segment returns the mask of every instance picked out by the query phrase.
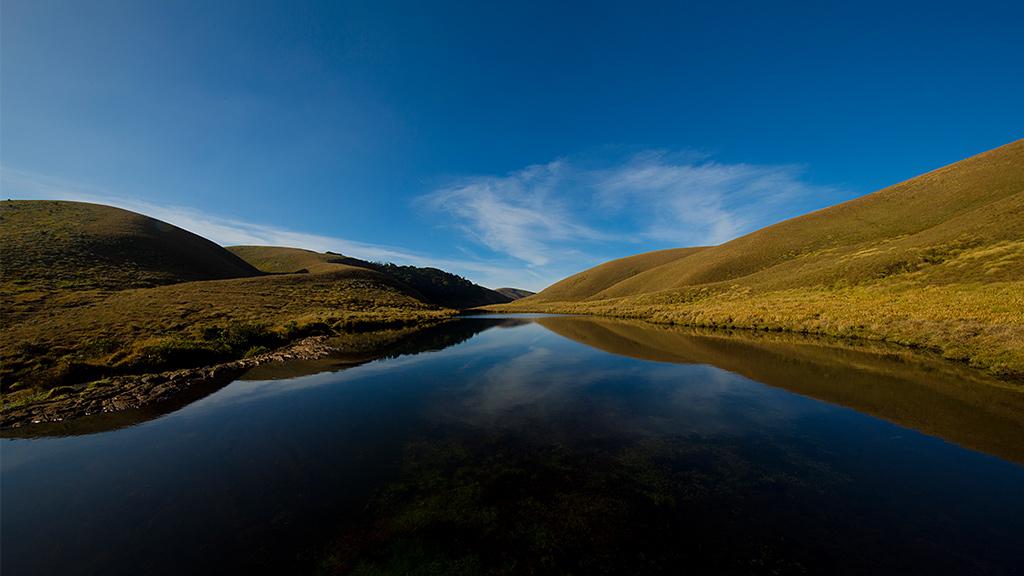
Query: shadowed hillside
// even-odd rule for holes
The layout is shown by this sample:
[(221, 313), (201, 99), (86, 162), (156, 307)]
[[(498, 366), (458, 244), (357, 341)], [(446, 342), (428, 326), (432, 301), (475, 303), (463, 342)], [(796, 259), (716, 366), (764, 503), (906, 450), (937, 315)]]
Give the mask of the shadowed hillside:
[(227, 248), (261, 271), (275, 273), (318, 273), (352, 267), (377, 271), (407, 286), (424, 301), (448, 308), (460, 309), (509, 302), (511, 298), (496, 291), (477, 285), (462, 277), (436, 268), (407, 266), (366, 261), (330, 252), (322, 253), (294, 248), (259, 246), (237, 246)]
[(507, 310), (590, 313), (644, 318), (667, 323), (802, 331), (890, 340), (934, 349), (1010, 378), (1024, 374), (1024, 139), (842, 204), (773, 225), (719, 246), (654, 252), (613, 261), (572, 276), (533, 296), (501, 308)]

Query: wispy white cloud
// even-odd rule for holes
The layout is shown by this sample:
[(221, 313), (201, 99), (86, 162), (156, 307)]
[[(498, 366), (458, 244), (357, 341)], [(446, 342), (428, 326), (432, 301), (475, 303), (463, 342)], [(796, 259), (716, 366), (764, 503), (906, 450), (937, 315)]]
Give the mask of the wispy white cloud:
[(807, 183), (801, 180), (801, 167), (788, 165), (725, 164), (701, 160), (681, 162), (664, 153), (649, 153), (636, 156), (622, 166), (594, 173), (594, 180), (597, 203), (605, 209), (630, 212), (632, 219), (642, 222), (637, 231), (647, 238), (684, 245), (704, 244), (709, 245), (719, 244), (793, 214), (793, 201), (835, 196), (836, 190)]
[(118, 207), (140, 213), (175, 225), (225, 246), (238, 245), (265, 245), (295, 247), (318, 251), (332, 251), (367, 260), (393, 262), (399, 264), (436, 267), (457, 273), (492, 287), (513, 285), (520, 276), (512, 269), (485, 261), (439, 258), (393, 246), (356, 241), (329, 235), (314, 234), (211, 214), (188, 207), (155, 203), (116, 195), (96, 187), (0, 167), (0, 187), (6, 196), (24, 199), (51, 199), (98, 203)]
[(568, 178), (568, 165), (557, 161), (544, 165), (532, 166), (504, 177), (482, 177), (468, 178), (427, 195), (419, 200), (426, 206), (455, 216), (462, 230), (472, 238), (496, 252), (507, 254), (534, 267), (543, 267), (559, 256), (571, 254), (571, 249), (558, 245), (564, 241), (597, 240), (611, 240), (612, 236), (578, 222), (572, 214), (572, 208), (559, 194)]
[(571, 267), (570, 262), (593, 261), (596, 253), (637, 252), (658, 247), (719, 244), (763, 226), (823, 205), (836, 198), (838, 190), (804, 182), (800, 166), (717, 163), (695, 153), (645, 152), (597, 169), (565, 160), (530, 167), (504, 176), (471, 176), (421, 197), (419, 201), (428, 207), (455, 217), (456, 226), (470, 239), (499, 254), (510, 256), (537, 271)]

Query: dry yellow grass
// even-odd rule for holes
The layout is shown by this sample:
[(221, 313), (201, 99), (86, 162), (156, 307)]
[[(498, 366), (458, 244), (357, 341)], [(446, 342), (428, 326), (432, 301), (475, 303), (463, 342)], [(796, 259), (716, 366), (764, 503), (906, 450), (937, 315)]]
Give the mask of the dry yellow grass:
[(118, 290), (157, 286), (189, 281), (258, 276), (259, 271), (213, 242), (161, 221), (121, 209), (89, 203), (54, 201), (8, 201), (0, 202), (0, 284), (5, 323), (13, 323), (49, 306), (57, 308), (89, 302)]
[[(279, 334), (278, 344), (313, 331), (326, 332), (414, 322), (449, 317), (456, 312), (427, 304), (407, 294), (402, 287), (369, 270), (355, 269), (316, 274), (286, 275), (186, 283), (143, 289), (130, 289), (65, 308), (45, 307), (26, 320), (9, 325), (4, 332), (3, 346), (5, 390), (76, 383), (120, 371), (141, 371), (167, 367), (152, 358), (155, 353), (178, 354), (184, 366), (190, 363), (185, 351), (215, 351), (221, 340), (220, 332), (240, 326), (252, 333), (253, 340), (239, 345), (260, 345), (261, 337)], [(197, 360), (209, 360), (210, 354), (197, 354)], [(245, 352), (241, 348), (224, 353)]]
[(338, 270), (347, 267), (364, 267), (356, 265), (361, 261), (338, 254), (328, 253), (320, 253), (304, 249), (285, 247), (261, 246), (230, 246), (227, 250), (244, 260), (262, 272), (271, 273), (293, 273), (301, 271), (312, 273)]
[(454, 315), (456, 311), (437, 305), (397, 277), (369, 268), (332, 262), (338, 255), (323, 255), (301, 250), (260, 248), (253, 251), (283, 260), (300, 258), (310, 273), (268, 275), (213, 242), (151, 218), (107, 206), (68, 202), (12, 201), (0, 203), (0, 238), (2, 246), (0, 307), (3, 313), (0, 378), (5, 406), (59, 385), (79, 384), (112, 374), (173, 368), (214, 362), (282, 344), (304, 335), (429, 321)]
[(506, 302), (513, 299), (501, 293), (475, 284), (464, 278), (435, 268), (403, 266), (366, 261), (330, 252), (320, 253), (296, 248), (263, 246), (234, 246), (227, 249), (262, 271), (269, 273), (320, 273), (336, 271), (351, 271), (355, 269), (371, 270), (404, 287), (407, 293), (422, 301), (440, 306), (459, 309)]
[[(666, 323), (798, 331), (886, 340), (935, 350), (1007, 378), (1024, 378), (1024, 139), (855, 200), (768, 227), (719, 246), (697, 249), (673, 259), (659, 251), (609, 263), (571, 277), (534, 296), (493, 309), (505, 311), (569, 312), (641, 318)], [(620, 274), (623, 262), (635, 273)]]
[(628, 279), (652, 269), (694, 254), (703, 248), (682, 248), (662, 250), (631, 256), (610, 261), (564, 279), (547, 288), (535, 297), (534, 301), (572, 301), (589, 299)]
[(109, 375), (144, 372), (213, 363), (279, 346), (301, 336), (429, 322), (454, 315), (457, 308), (508, 301), (508, 297), (441, 270), (368, 262), (345, 256), (284, 247), (241, 246), (228, 249), (179, 228), (142, 215), (107, 206), (60, 201), (8, 201), (0, 204), (0, 239), (2, 246), (1, 305), (5, 324), (0, 349), (0, 384), (6, 405), (49, 394), (54, 387), (83, 384)]
[(492, 308), (504, 311), (520, 311), (586, 314), (642, 319), (657, 323), (709, 327), (799, 332), (823, 335), (881, 340), (935, 351), (950, 359), (964, 362), (1004, 378), (1017, 379), (1024, 377), (1024, 288), (1024, 281), (923, 287), (911, 285), (873, 285), (836, 289), (791, 289), (753, 295), (742, 290), (711, 294), (707, 293), (671, 291), (635, 297), (583, 302), (517, 303)]

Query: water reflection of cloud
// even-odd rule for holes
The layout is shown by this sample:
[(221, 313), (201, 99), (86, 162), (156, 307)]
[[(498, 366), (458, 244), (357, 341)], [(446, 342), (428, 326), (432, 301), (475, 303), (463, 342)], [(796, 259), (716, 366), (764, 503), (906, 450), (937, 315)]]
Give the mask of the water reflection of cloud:
[(752, 429), (777, 428), (808, 412), (827, 408), (788, 393), (767, 387), (735, 374), (709, 366), (664, 364), (615, 356), (592, 350), (580, 353), (583, 349), (550, 336), (542, 339), (522, 353), (489, 367), (483, 373), (460, 382), (461, 402), (447, 397), (433, 408), (434, 417), (482, 427), (562, 436), (574, 433), (628, 437), (663, 436), (693, 434), (738, 435)]
[(494, 366), (485, 371), (476, 382), (469, 382), (467, 389), (469, 396), (463, 404), (464, 408), (474, 413), (495, 415), (526, 406), (552, 405), (577, 388), (591, 383), (599, 375), (586, 371), (582, 365), (582, 358), (558, 354), (549, 347), (535, 346), (508, 361)]
[(614, 355), (564, 339), (534, 324), (508, 330), (484, 332), (465, 342), (440, 351), (380, 360), (346, 370), (296, 377), (289, 380), (238, 381), (181, 411), (183, 416), (198, 416), (230, 405), (273, 400), (319, 388), (380, 378), (401, 386), (420, 387), (431, 399), (422, 408), (428, 417), (480, 427), (564, 435), (585, 429), (588, 434), (637, 437), (688, 434), (736, 435), (752, 429), (763, 430), (778, 427), (808, 412), (828, 407), (711, 366), (661, 363)]
[(409, 376), (420, 367), (434, 362), (463, 360), (467, 366), (499, 354), (504, 356), (510, 348), (527, 346), (546, 331), (534, 325), (506, 331), (502, 334), (494, 334), (484, 331), (467, 340), (444, 349), (397, 357), (379, 359), (340, 371), (319, 373), (278, 380), (238, 380), (212, 394), (193, 403), (179, 411), (166, 416), (177, 415), (187, 417), (198, 416), (230, 405), (262, 401), (287, 395), (299, 394), (314, 389), (386, 375), (411, 381), (417, 380), (417, 375)]
[[(679, 414), (691, 418), (699, 418), (703, 423), (701, 428), (710, 429), (716, 427), (724, 431), (755, 426), (764, 427), (778, 425), (809, 413), (828, 409), (827, 405), (806, 400), (791, 393), (770, 387), (725, 370), (705, 365), (683, 367), (659, 365), (645, 371), (645, 377), (650, 384), (666, 387), (665, 401), (675, 406)], [(680, 368), (685, 368), (685, 374), (680, 374)]]

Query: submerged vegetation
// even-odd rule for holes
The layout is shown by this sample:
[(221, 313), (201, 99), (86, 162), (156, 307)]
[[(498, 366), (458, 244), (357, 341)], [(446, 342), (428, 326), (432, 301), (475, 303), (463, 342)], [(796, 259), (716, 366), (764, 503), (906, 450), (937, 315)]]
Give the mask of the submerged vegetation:
[(503, 311), (579, 313), (643, 319), (658, 323), (807, 333), (884, 340), (931, 350), (1008, 379), (1024, 379), (1024, 139), (843, 204), (773, 225), (719, 246), (653, 252), (610, 262), (568, 278), (531, 297), (492, 308)]
[[(469, 432), (454, 437), (414, 443), (407, 447), (402, 478), (383, 489), (366, 512), (365, 525), (355, 525), (328, 549), (319, 569), (322, 574), (608, 574), (657, 572), (671, 566), (715, 566), (720, 573), (742, 573), (756, 566), (772, 569), (792, 569), (809, 560), (797, 554), (797, 544), (749, 522), (754, 519), (735, 509), (761, 507), (796, 481), (826, 487), (843, 479), (787, 453), (784, 457), (792, 462), (789, 470), (733, 470), (750, 455), (710, 437), (690, 437), (686, 443), (647, 439), (635, 442), (598, 442), (568, 447), (541, 441), (484, 436), (473, 441)], [(723, 548), (711, 542), (724, 527), (748, 537), (737, 539), (729, 557), (721, 556)], [(777, 512), (784, 515), (785, 503), (776, 502)], [(743, 497), (743, 507), (733, 500)], [(719, 513), (728, 507), (733, 514)]]
[[(895, 565), (910, 571), (943, 555), (949, 573), (969, 571), (977, 560), (969, 557), (945, 558), (940, 535), (952, 529), (948, 518), (915, 517), (902, 520), (923, 537), (884, 558), (863, 552), (879, 547), (877, 533), (862, 509), (836, 496), (856, 490), (856, 474), (801, 442), (773, 436), (750, 442), (723, 434), (694, 432), (685, 434), (571, 438), (447, 428), (447, 433), (406, 444), (400, 478), (380, 488), (361, 513), (347, 516), (338, 536), (322, 551), (317, 573), (370, 575), (577, 574), (674, 574), (681, 565), (700, 573), (753, 574), (874, 573)], [(838, 527), (829, 523), (836, 518), (856, 518)]]

